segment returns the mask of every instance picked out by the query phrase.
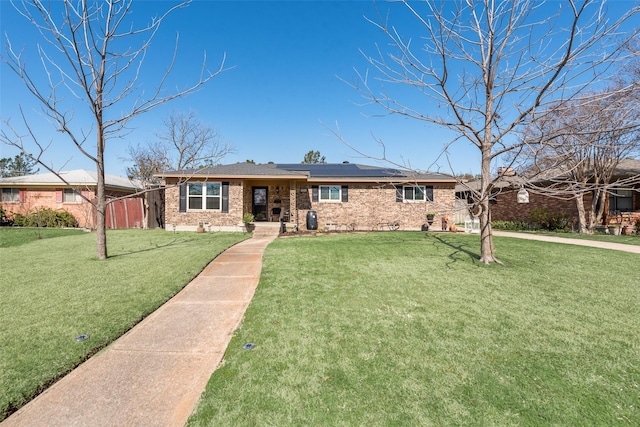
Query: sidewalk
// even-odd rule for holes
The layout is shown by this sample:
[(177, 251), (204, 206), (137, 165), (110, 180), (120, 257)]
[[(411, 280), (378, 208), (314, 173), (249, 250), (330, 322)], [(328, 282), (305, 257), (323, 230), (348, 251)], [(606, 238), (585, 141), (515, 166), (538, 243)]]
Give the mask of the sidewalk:
[(182, 291), (102, 352), (88, 360), (0, 424), (4, 427), (17, 426), (183, 426), (193, 410), (211, 375), (220, 363), (234, 331), (239, 325), (259, 281), (264, 250), (277, 236), (277, 228), (275, 234), (257, 235), (230, 248), (215, 259)]
[(636, 245), (623, 244), (619, 243), (595, 241), (570, 238), (565, 238), (553, 236), (548, 236), (525, 233), (521, 233), (501, 231), (493, 230), (493, 236), (499, 236), (517, 238), (550, 242), (583, 246), (622, 251), (640, 254), (640, 246)]

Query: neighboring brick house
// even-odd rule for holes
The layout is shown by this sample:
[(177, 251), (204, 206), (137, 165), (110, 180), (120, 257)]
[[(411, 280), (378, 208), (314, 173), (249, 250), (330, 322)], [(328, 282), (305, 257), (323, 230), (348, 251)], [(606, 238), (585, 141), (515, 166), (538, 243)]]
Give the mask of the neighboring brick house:
[[(492, 220), (517, 221), (530, 222), (530, 212), (535, 209), (546, 209), (552, 212), (564, 213), (574, 225), (578, 223), (576, 201), (569, 195), (553, 196), (532, 190), (528, 191), (528, 203), (519, 203), (518, 196), (519, 189), (528, 187), (523, 179), (515, 175), (505, 174), (504, 179), (498, 182), (491, 200), (492, 205), (491, 210)], [(603, 220), (604, 225), (611, 223), (633, 223), (640, 218), (640, 160), (626, 159), (621, 161), (614, 174), (607, 198)], [(477, 182), (456, 185), (456, 195), (459, 199), (468, 197), (469, 187), (475, 188)], [(585, 207), (591, 206), (592, 198), (592, 193), (586, 193), (583, 197)], [(539, 188), (544, 187), (544, 181), (536, 181), (535, 186)]]
[[(64, 181), (52, 173), (47, 173), (4, 178), (0, 178), (1, 204), (5, 211), (10, 215), (15, 213), (25, 215), (34, 209), (45, 208), (68, 211), (77, 219), (79, 227), (94, 229), (96, 222), (96, 212), (94, 206), (85, 199), (95, 200), (97, 181), (96, 172), (84, 170), (73, 170), (60, 173)], [(137, 228), (143, 226), (143, 206), (141, 198), (138, 197), (107, 205), (107, 228)], [(108, 199), (118, 198), (136, 193), (140, 188), (127, 178), (105, 174), (105, 188)]]
[(196, 171), (171, 172), (161, 175), (165, 182), (165, 221), (167, 230), (195, 230), (200, 222), (211, 230), (239, 230), (244, 213), (253, 213), (257, 221), (282, 221), (301, 230), (307, 228), (308, 212), (314, 211), (318, 229), (367, 230), (397, 228), (408, 230), (419, 230), (426, 222), (425, 213), (432, 212), (436, 213), (435, 224), (440, 225), (442, 217), (453, 213), (455, 206), (455, 180), (448, 176), (433, 173), (412, 174), (393, 169), (346, 163), (339, 164), (257, 164), (242, 163), (209, 167)]

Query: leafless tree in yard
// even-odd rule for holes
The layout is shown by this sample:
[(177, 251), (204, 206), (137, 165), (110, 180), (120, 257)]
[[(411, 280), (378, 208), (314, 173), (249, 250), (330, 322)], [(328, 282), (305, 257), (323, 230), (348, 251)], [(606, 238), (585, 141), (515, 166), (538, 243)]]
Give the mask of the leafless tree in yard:
[[(140, 181), (143, 187), (149, 189), (160, 184), (161, 179), (157, 177), (167, 171), (182, 171), (187, 169), (196, 170), (208, 165), (213, 165), (217, 163), (225, 156), (233, 151), (233, 147), (229, 144), (222, 141), (216, 130), (200, 121), (195, 113), (173, 112), (163, 120), (164, 129), (156, 134), (157, 140), (143, 145), (129, 146), (126, 160), (132, 163), (131, 167), (127, 168), (129, 178)], [(145, 201), (145, 224), (149, 211), (149, 207)]]
[[(31, 94), (39, 101), (43, 116), (54, 126), (55, 130), (65, 135), (81, 153), (95, 163), (97, 172), (97, 258), (107, 259), (107, 249), (105, 215), (107, 202), (104, 181), (105, 166), (104, 153), (108, 143), (125, 136), (134, 118), (174, 99), (194, 92), (223, 71), (224, 59), (214, 72), (207, 69), (205, 56), (200, 71), (192, 83), (173, 90), (166, 90), (176, 60), (177, 44), (164, 69), (152, 86), (143, 83), (141, 78), (144, 62), (150, 45), (162, 23), (173, 12), (188, 5), (189, 1), (177, 3), (145, 25), (136, 25), (131, 16), (134, 0), (65, 0), (61, 2), (49, 2), (35, 0), (12, 3), (19, 13), (37, 28), (43, 41), (37, 45), (37, 55), (41, 68), (32, 68), (27, 60), (28, 54), (16, 48), (8, 37), (2, 59), (19, 77)], [(45, 162), (45, 152), (52, 147), (37, 136), (32, 125), (37, 119), (30, 118), (23, 111), (21, 119), (27, 131), (19, 131), (5, 118), (0, 140), (27, 152), (26, 139), (36, 145), (38, 152), (32, 152), (32, 156), (49, 171), (56, 173), (60, 171)]]
[[(508, 155), (512, 162), (525, 147), (520, 134), (540, 111), (571, 100), (599, 81), (620, 55), (621, 26), (637, 13), (639, 7), (631, 6), (618, 18), (609, 21), (605, 2), (598, 0), (547, 2), (528, 0), (467, 0), (447, 1), (427, 0), (422, 2), (400, 1), (403, 10), (394, 12), (407, 13), (413, 19), (402, 21), (406, 32), (415, 31), (409, 35), (403, 35), (403, 28), (393, 26), (389, 21), (394, 17), (381, 15), (373, 22), (387, 37), (389, 46), (379, 47), (376, 56), (366, 56), (377, 79), (371, 79), (368, 72), (359, 72), (353, 85), (369, 103), (382, 107), (389, 114), (399, 115), (451, 129), (455, 135), (450, 145), (462, 140), (476, 147), (481, 155), (481, 184), (479, 189), (470, 189), (481, 224), (481, 261), (485, 263), (498, 262), (493, 244), (489, 198), (498, 177), (492, 174), (492, 169)], [(401, 90), (406, 87), (413, 89), (410, 94)]]
[(168, 166), (174, 170), (180, 171), (188, 169), (197, 169), (218, 163), (223, 157), (233, 152), (233, 147), (229, 144), (224, 142), (221, 137), (215, 129), (201, 121), (194, 112), (187, 113), (181, 112), (173, 112), (163, 120), (164, 130), (155, 134), (159, 141), (153, 144), (156, 152), (165, 152)]
[[(605, 214), (606, 198), (613, 186), (628, 186), (640, 181), (640, 175), (613, 178), (615, 171), (625, 159), (638, 154), (640, 149), (640, 105), (634, 82), (629, 85), (612, 87), (605, 91), (564, 103), (541, 114), (531, 123), (525, 136), (527, 147), (521, 159), (524, 163), (520, 169), (528, 187), (533, 191), (552, 197), (575, 199), (580, 233), (592, 233)], [(585, 194), (592, 194), (590, 206), (584, 206)]]

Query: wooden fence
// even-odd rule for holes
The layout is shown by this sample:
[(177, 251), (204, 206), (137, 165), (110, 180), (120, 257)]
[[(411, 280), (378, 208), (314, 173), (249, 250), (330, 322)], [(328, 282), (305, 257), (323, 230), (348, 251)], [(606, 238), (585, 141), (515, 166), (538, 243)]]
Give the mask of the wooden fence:
[(137, 197), (118, 200), (108, 204), (106, 214), (106, 225), (108, 229), (142, 228), (144, 224), (144, 208), (143, 199)]

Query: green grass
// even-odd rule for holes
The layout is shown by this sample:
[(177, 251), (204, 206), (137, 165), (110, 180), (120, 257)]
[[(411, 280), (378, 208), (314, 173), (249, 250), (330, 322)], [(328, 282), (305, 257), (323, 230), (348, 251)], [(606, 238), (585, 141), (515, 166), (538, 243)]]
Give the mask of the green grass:
[[(250, 426), (302, 425), (317, 426), (497, 425), (501, 426), (578, 425), (640, 425), (640, 273), (638, 255), (590, 248), (495, 237), (498, 255), (505, 265), (482, 266), (477, 260), (479, 236), (396, 232), (279, 239), (267, 247), (261, 281), (242, 325), (231, 340), (223, 365), (213, 375), (195, 413), (189, 420), (189, 426), (229, 425)], [(241, 349), (246, 341), (257, 344), (254, 350)]]
[(8, 247), (17, 246), (36, 240), (82, 234), (86, 232), (76, 229), (42, 228), (0, 227), (0, 248), (4, 248)]
[[(120, 230), (107, 232), (110, 259), (100, 262), (95, 255), (95, 234), (64, 231), (67, 236), (55, 238), (46, 231), (43, 239), (33, 239), (33, 230), (3, 229), (0, 233), (2, 244), (0, 251), (1, 266), (0, 278), (0, 420), (94, 353), (116, 339), (180, 290), (220, 252), (248, 236), (238, 233), (171, 233), (161, 230)], [(75, 336), (88, 333), (91, 339), (76, 343)], [(19, 236), (21, 230), (26, 236)]]

